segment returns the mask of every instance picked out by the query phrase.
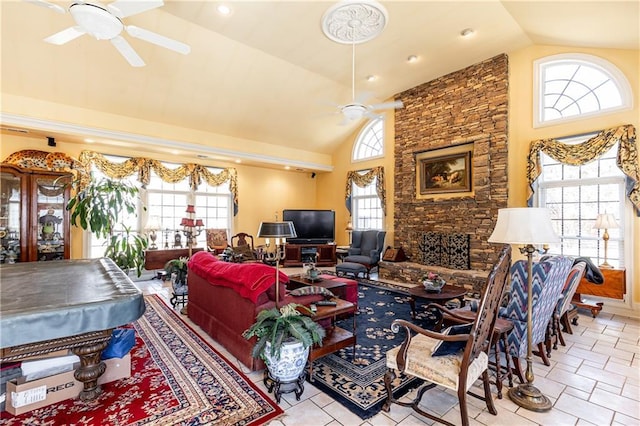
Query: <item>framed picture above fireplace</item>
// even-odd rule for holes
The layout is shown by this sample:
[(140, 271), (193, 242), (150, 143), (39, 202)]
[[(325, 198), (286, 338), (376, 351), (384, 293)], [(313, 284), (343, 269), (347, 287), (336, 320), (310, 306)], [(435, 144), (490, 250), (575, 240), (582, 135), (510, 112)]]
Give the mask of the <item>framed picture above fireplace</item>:
[(472, 191), (472, 162), (473, 144), (466, 144), (453, 149), (428, 151), (416, 155), (417, 185), (417, 195), (422, 196), (435, 194), (456, 193), (468, 193)]

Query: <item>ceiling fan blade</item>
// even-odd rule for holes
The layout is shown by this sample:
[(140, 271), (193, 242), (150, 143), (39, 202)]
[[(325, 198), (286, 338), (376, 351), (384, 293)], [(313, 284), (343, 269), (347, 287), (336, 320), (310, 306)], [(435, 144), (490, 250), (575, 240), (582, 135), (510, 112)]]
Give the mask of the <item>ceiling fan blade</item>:
[(45, 42), (50, 43), (56, 45), (62, 45), (71, 41), (87, 33), (79, 26), (74, 26), (61, 31), (50, 36), (44, 39)]
[(150, 31), (131, 25), (126, 27), (127, 33), (133, 37), (149, 42), (185, 55), (189, 53), (191, 49), (189, 45), (183, 43)]
[(386, 103), (374, 104), (369, 106), (368, 109), (372, 111), (377, 110), (390, 109), (394, 109), (403, 108), (404, 106), (402, 102), (403, 101), (396, 101), (392, 102), (388, 102)]
[(161, 0), (121, 0), (117, 0), (107, 5), (108, 11), (119, 18), (125, 18), (131, 16), (153, 9), (163, 6), (164, 2)]
[(32, 4), (50, 9), (56, 12), (61, 14), (65, 14), (66, 13), (65, 9), (61, 6), (53, 3), (51, 3), (45, 0), (24, 0), (24, 1)]
[(131, 65), (135, 67), (140, 67), (145, 66), (145, 63), (139, 55), (135, 51), (127, 41), (121, 36), (117, 36), (110, 40), (111, 42), (122, 55), (129, 63)]

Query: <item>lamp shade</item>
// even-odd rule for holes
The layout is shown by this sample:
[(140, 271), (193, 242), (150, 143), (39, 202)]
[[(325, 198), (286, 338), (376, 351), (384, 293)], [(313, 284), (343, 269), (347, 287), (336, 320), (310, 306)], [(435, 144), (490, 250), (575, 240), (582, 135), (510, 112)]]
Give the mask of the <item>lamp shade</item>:
[(285, 221), (281, 222), (261, 222), (258, 232), (258, 237), (265, 238), (293, 238), (297, 237), (297, 236), (293, 222), (289, 221)]
[(528, 245), (555, 243), (561, 240), (553, 229), (550, 216), (549, 210), (545, 208), (505, 208), (499, 209), (498, 214), (497, 222), (493, 232), (488, 240), (489, 242)]
[(161, 229), (161, 225), (160, 220), (158, 216), (150, 216), (148, 220), (144, 229), (148, 231), (156, 231)]
[(619, 227), (613, 215), (605, 213), (606, 214), (599, 214), (596, 219), (593, 229), (615, 229)]
[(187, 205), (187, 207), (186, 212), (189, 213), (195, 213), (195, 207), (192, 205)]

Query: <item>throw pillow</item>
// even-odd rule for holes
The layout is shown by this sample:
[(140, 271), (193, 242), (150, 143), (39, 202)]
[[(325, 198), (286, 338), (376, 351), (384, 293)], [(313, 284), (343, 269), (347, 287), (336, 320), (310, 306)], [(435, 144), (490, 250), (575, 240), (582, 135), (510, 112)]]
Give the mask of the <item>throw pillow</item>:
[[(439, 341), (434, 348), (431, 356), (441, 356), (454, 355), (464, 350), (468, 340), (463, 341)], [(441, 333), (445, 335), (451, 335), (468, 334), (471, 330), (473, 323), (468, 324), (456, 325), (447, 328)]]
[(327, 298), (334, 297), (334, 294), (329, 290), (323, 287), (317, 286), (304, 286), (293, 290), (288, 293), (294, 296), (317, 295), (322, 295)]

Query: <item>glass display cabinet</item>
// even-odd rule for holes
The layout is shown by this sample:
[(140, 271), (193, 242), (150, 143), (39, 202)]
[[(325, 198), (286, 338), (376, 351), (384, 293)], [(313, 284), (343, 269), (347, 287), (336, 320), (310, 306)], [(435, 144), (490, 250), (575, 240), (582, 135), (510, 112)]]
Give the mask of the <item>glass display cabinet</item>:
[(69, 184), (72, 178), (70, 174), (31, 169), (24, 169), (11, 165), (0, 165), (0, 264), (9, 263), (66, 259), (70, 258), (70, 249), (69, 212), (64, 209), (69, 199)]

